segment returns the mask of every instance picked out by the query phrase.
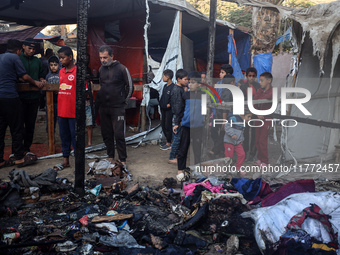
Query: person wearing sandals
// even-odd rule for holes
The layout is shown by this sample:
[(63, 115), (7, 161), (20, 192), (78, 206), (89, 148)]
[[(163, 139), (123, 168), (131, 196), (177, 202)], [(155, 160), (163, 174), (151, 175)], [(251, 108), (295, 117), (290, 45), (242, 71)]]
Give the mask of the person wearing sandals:
[[(201, 76), (199, 72), (194, 71), (188, 75), (189, 85), (190, 92), (189, 90), (183, 94), (183, 100), (185, 100), (185, 104), (184, 113), (183, 117), (181, 121), (182, 131), (180, 141), (178, 156), (177, 158), (178, 172), (176, 177), (178, 181), (183, 181), (187, 180), (187, 173), (186, 162), (190, 144), (193, 151), (194, 159), (194, 164), (199, 163), (201, 158), (201, 141), (204, 121), (204, 117), (201, 113), (201, 108), (202, 104), (201, 99), (201, 92), (199, 88), (200, 84)], [(177, 128), (179, 126), (174, 126), (174, 133)]]
[[(22, 44), (19, 40), (10, 39), (7, 43), (7, 49), (6, 53), (0, 55), (0, 168), (10, 165), (18, 165), (19, 168), (33, 163), (37, 160), (32, 159), (28, 156), (24, 156), (23, 135), (22, 131), (23, 129), (23, 119), (21, 109), (21, 103), (17, 89), (17, 79), (20, 78), (39, 88), (43, 88), (43, 83), (40, 81), (35, 81), (28, 75), (24, 66), (19, 57), (22, 52)], [(8, 162), (3, 159), (5, 145), (4, 140), (7, 127), (9, 125), (12, 138), (12, 151), (14, 155)]]
[(67, 167), (70, 167), (69, 158), (71, 150), (71, 143), (75, 151), (75, 135), (76, 113), (76, 67), (73, 60), (73, 53), (70, 47), (63, 46), (58, 52), (59, 60), (63, 67), (59, 72), (59, 83), (60, 83), (58, 95), (58, 101), (57, 105), (58, 109), (58, 120), (60, 136), (62, 144), (63, 162), (59, 164), (54, 167), (55, 170), (62, 170)]

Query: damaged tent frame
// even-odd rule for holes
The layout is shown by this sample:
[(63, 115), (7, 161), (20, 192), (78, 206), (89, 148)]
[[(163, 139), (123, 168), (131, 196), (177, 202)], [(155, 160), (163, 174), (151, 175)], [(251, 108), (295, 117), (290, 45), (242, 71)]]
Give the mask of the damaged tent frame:
[[(136, 144), (137, 142), (137, 145), (132, 147), (134, 148), (138, 148), (142, 143), (160, 139), (160, 135), (159, 137), (161, 127), (162, 126), (158, 125), (157, 126), (147, 131), (142, 132), (132, 136), (126, 137), (125, 140), (127, 145)], [(104, 143), (96, 145), (85, 148), (85, 153), (88, 153), (99, 151), (106, 149), (106, 147)], [(57, 153), (59, 154), (54, 154), (46, 156), (40, 157), (37, 158), (40, 160), (45, 159), (58, 158), (62, 157), (62, 153)], [(107, 156), (88, 155), (88, 154), (86, 156), (86, 158), (94, 159), (97, 158), (107, 158)], [(73, 155), (74, 151), (71, 151), (72, 155)]]

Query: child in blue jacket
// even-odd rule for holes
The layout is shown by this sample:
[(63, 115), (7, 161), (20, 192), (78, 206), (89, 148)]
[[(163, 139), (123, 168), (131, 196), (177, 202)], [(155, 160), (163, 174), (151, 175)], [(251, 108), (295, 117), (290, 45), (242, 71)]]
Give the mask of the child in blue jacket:
[[(193, 151), (194, 159), (194, 164), (200, 163), (201, 153), (201, 140), (203, 128), (204, 119), (202, 118), (204, 117), (201, 113), (201, 96), (202, 94), (199, 88), (200, 84), (201, 75), (197, 72), (193, 72), (188, 75), (189, 83), (189, 87), (190, 91), (188, 91), (183, 94), (183, 98), (185, 101), (185, 106), (184, 113), (181, 124), (182, 128), (182, 132), (180, 142), (179, 150), (177, 159), (178, 169), (177, 177), (178, 181), (184, 181), (185, 179), (184, 171), (186, 168), (186, 164), (189, 147), (191, 142)], [(176, 129), (176, 126), (173, 128)]]

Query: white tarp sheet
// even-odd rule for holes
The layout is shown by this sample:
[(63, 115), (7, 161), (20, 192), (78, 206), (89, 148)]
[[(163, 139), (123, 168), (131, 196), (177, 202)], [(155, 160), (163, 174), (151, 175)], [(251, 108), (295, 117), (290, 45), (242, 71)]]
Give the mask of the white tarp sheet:
[[(317, 205), (322, 209), (324, 213), (331, 216), (330, 221), (335, 233), (340, 231), (340, 194), (330, 191), (325, 192), (293, 194), (273, 206), (260, 208), (247, 212), (242, 213), (241, 217), (248, 218), (252, 218), (255, 222), (255, 228), (254, 233), (257, 244), (263, 254), (266, 249), (265, 243), (265, 239), (270, 242), (274, 243), (279, 240), (280, 236), (285, 233), (285, 229), (291, 218), (313, 203)], [(313, 237), (317, 238), (319, 240), (327, 243), (331, 240), (328, 233), (319, 221), (309, 218), (302, 224), (302, 228)], [(340, 255), (340, 250), (336, 253)]]
[(165, 84), (162, 79), (163, 73), (164, 70), (168, 69), (172, 70), (175, 74), (178, 69), (183, 68), (182, 54), (181, 52), (180, 29), (180, 14), (177, 10), (175, 17), (173, 28), (168, 43), (167, 48), (162, 60), (160, 67), (157, 71), (153, 80), (150, 84), (145, 84), (143, 91), (143, 98), (142, 105), (148, 105), (150, 98), (150, 94), (149, 92), (151, 87), (155, 89), (159, 92), (159, 95), (161, 95), (164, 84)]

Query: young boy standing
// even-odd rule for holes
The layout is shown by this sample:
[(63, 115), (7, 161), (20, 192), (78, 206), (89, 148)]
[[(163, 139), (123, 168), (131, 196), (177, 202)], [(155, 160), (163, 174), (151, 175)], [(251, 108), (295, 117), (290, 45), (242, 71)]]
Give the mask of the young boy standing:
[[(211, 127), (211, 137), (214, 144), (212, 149), (209, 153), (216, 158), (223, 157), (223, 153), (224, 149), (223, 145), (224, 129), (223, 127), (218, 125), (219, 126)], [(233, 70), (232, 66), (228, 64), (225, 64), (221, 66), (219, 77), (221, 79), (215, 84), (235, 84), (235, 77), (231, 74), (233, 74)], [(216, 90), (220, 97), (222, 102), (231, 102), (232, 98), (231, 92), (227, 89), (221, 88), (217, 88)], [(228, 112), (224, 110), (213, 109), (213, 119), (226, 119)]]
[[(178, 167), (177, 180), (181, 181), (185, 180), (184, 170), (186, 169), (186, 164), (190, 143), (192, 144), (193, 153), (194, 157), (194, 164), (200, 163), (201, 153), (201, 142), (203, 127), (203, 116), (201, 113), (201, 104), (202, 106), (201, 97), (201, 92), (199, 89), (199, 82), (201, 79), (200, 73), (196, 72), (193, 72), (188, 75), (189, 81), (189, 89), (191, 90), (184, 93), (183, 98), (185, 101), (185, 106), (184, 113), (181, 124), (182, 130), (178, 155)], [(178, 127), (175, 125), (174, 129)]]
[(188, 79), (188, 73), (184, 69), (180, 69), (176, 71), (176, 76), (177, 84), (173, 88), (171, 94), (171, 103), (170, 103), (174, 117), (174, 126), (173, 128), (174, 136), (168, 163), (173, 164), (177, 164), (177, 156), (179, 148), (180, 140), (182, 129), (180, 124), (184, 113), (184, 98), (183, 100), (184, 89), (187, 85)]
[[(257, 70), (253, 67), (251, 67), (246, 70), (246, 80), (242, 80), (239, 82), (240, 86), (240, 88), (242, 91), (246, 101), (248, 96), (247, 92), (248, 88), (252, 88), (252, 94), (254, 98), (254, 96), (259, 88), (260, 88), (260, 84), (256, 81), (257, 74)], [(253, 161), (253, 159), (256, 153), (255, 142), (255, 128), (253, 127), (249, 127), (248, 124), (245, 128), (244, 133), (244, 138), (243, 147), (246, 154), (247, 155), (246, 160), (251, 161)]]
[(162, 95), (159, 103), (161, 111), (162, 117), (161, 121), (162, 131), (164, 135), (166, 138), (166, 144), (163, 144), (160, 149), (163, 150), (167, 150), (171, 149), (172, 131), (172, 121), (173, 115), (171, 107), (171, 94), (172, 90), (175, 85), (172, 82), (173, 75), (173, 71), (169, 69), (165, 70), (164, 69), (162, 80), (166, 83), (163, 88)]
[(73, 61), (73, 53), (70, 47), (62, 47), (58, 52), (59, 57), (60, 61), (64, 68), (61, 69), (59, 73), (59, 82), (60, 84), (58, 96), (58, 118), (60, 137), (62, 142), (63, 162), (55, 167), (56, 170), (61, 170), (65, 168), (70, 166), (69, 159), (72, 144), (74, 151), (75, 149), (75, 134), (76, 112), (76, 67)]
[[(47, 76), (46, 74), (46, 79), (47, 83), (52, 84), (60, 84), (59, 81), (59, 76), (60, 66), (59, 59), (55, 56), (51, 56), (48, 60), (48, 66), (49, 70)], [(57, 121), (57, 108), (58, 94), (57, 92), (53, 92), (53, 100), (54, 120), (54, 131)], [(46, 116), (48, 115), (48, 111), (46, 111)]]
[[(24, 122), (24, 149), (26, 153), (30, 152), (30, 148), (32, 144), (34, 135), (35, 127), (35, 123), (37, 118), (38, 108), (39, 108), (41, 92), (39, 91), (22, 91), (24, 92), (19, 92), (19, 96), (22, 102), (22, 115)], [(23, 43), (23, 51), (20, 58), (28, 74), (32, 79), (46, 83), (44, 69), (41, 60), (34, 56), (36, 51), (37, 44), (33, 38), (27, 38)], [(36, 155), (29, 153), (33, 159)]]
[[(248, 122), (251, 118), (251, 113), (247, 113), (244, 115), (231, 115), (228, 119), (228, 123), (225, 124), (224, 146), (225, 150), (225, 157), (229, 157), (232, 159), (235, 151), (237, 157), (236, 168), (238, 172), (239, 171), (245, 159), (245, 153), (242, 144), (244, 140), (244, 136), (243, 134), (245, 126), (248, 125)], [(241, 172), (242, 175), (245, 172)]]
[[(268, 155), (268, 135), (271, 123), (270, 121), (263, 121), (264, 125), (261, 127), (256, 127), (255, 132), (255, 145), (257, 149), (257, 156), (258, 160), (255, 163), (260, 166), (266, 166), (269, 164)], [(265, 72), (260, 75), (260, 84), (261, 88), (257, 91), (254, 97), (254, 100), (265, 99), (272, 100), (272, 82), (273, 78), (272, 74), (268, 72)], [(270, 109), (272, 103), (262, 103), (257, 105), (256, 109), (261, 110), (265, 110)], [(263, 116), (258, 116), (258, 119), (264, 120), (267, 119)]]

